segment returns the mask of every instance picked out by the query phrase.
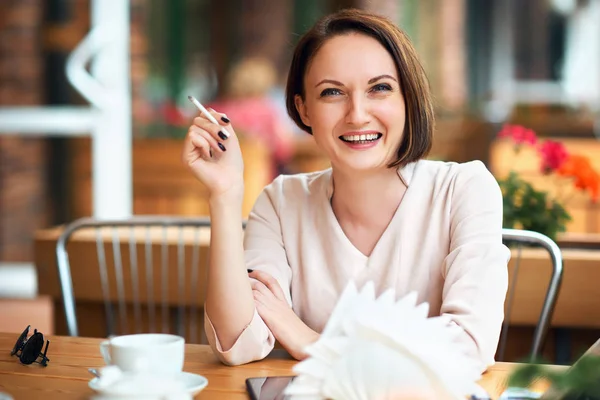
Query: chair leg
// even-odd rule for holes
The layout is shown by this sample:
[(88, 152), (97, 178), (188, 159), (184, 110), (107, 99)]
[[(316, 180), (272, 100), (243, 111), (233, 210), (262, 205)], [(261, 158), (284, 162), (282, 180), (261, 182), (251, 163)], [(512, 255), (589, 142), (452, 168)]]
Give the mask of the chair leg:
[(555, 328), (554, 332), (555, 342), (555, 364), (562, 365), (571, 365), (571, 351), (572, 349), (571, 332), (568, 328)]

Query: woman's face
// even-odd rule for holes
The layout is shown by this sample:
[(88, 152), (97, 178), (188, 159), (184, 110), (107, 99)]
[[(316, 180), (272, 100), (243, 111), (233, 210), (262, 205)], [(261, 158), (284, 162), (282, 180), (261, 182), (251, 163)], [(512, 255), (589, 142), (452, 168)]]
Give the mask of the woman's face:
[(339, 168), (352, 172), (364, 172), (385, 167), (396, 159), (405, 126), (405, 106), (394, 61), (392, 57), (377, 40), (360, 33), (350, 33), (330, 38), (317, 52), (307, 70), (304, 81), (305, 99), (296, 96), (296, 106), (304, 123), (312, 128), (313, 135), (318, 145), (329, 157), (334, 168)]

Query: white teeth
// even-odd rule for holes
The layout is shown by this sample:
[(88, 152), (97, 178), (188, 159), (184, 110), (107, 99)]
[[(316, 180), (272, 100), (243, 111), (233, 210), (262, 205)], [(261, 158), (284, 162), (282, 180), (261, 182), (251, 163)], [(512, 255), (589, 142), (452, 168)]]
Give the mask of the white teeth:
[(343, 141), (352, 142), (364, 141), (375, 140), (379, 138), (379, 134), (363, 134), (359, 135), (346, 135), (342, 136)]

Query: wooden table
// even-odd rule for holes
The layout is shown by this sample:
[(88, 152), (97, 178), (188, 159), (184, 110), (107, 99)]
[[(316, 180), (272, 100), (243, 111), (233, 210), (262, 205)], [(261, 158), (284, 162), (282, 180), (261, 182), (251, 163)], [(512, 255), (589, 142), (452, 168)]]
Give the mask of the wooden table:
[[(103, 361), (98, 350), (101, 339), (57, 336), (49, 337), (50, 345), (48, 350), (49, 364), (44, 368), (37, 364), (28, 366), (21, 365), (16, 357), (11, 357), (10, 352), (18, 335), (12, 334), (0, 333), (0, 392), (7, 392), (17, 400), (24, 399), (88, 399), (95, 393), (87, 386), (91, 376), (86, 369), (90, 367), (102, 367)], [(199, 399), (224, 400), (248, 399), (245, 388), (245, 379), (249, 377), (285, 375), (292, 375), (293, 360), (271, 359), (235, 367), (224, 366), (217, 361), (207, 345), (186, 345), (185, 371), (204, 375), (210, 384), (195, 398)], [(484, 374), (480, 384), (496, 399), (505, 388), (504, 383), (509, 373), (518, 364), (498, 363)]]
[(568, 232), (564, 233), (559, 233), (557, 236), (557, 244), (562, 248), (594, 249), (596, 250), (600, 249), (600, 233), (573, 233)]

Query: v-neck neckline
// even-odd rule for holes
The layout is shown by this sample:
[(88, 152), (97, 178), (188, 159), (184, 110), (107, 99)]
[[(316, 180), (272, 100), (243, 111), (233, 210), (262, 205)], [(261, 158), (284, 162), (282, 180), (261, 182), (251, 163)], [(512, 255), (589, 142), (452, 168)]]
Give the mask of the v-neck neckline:
[(360, 259), (367, 263), (376, 254), (379, 247), (381, 247), (381, 243), (385, 241), (392, 227), (396, 224), (396, 220), (400, 217), (406, 207), (404, 206), (410, 189), (410, 183), (413, 177), (417, 162), (409, 164), (402, 168), (397, 170), (399, 176), (406, 188), (401, 200), (388, 224), (383, 231), (369, 255), (363, 254), (348, 237), (342, 228), (340, 223), (333, 210), (331, 199), (333, 194), (333, 180), (332, 171), (330, 168), (328, 179), (328, 186), (326, 191), (327, 213), (332, 222), (333, 228), (338, 236), (345, 245)]

